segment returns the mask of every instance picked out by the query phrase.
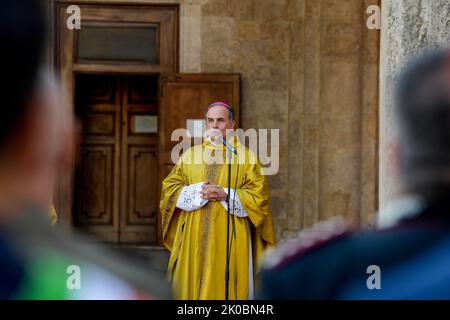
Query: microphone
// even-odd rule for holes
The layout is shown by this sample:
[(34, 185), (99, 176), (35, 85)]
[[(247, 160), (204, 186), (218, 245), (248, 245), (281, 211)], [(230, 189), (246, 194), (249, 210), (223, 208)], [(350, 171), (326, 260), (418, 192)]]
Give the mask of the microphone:
[(231, 152), (237, 155), (237, 150), (225, 139), (221, 136), (220, 135), (219, 140), (230, 152)]

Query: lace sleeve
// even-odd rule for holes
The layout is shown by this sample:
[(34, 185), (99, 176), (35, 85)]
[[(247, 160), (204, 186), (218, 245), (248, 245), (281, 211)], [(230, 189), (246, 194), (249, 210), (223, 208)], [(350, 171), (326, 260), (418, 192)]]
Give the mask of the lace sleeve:
[(196, 210), (200, 208), (206, 204), (208, 200), (201, 198), (201, 185), (204, 183), (202, 182), (190, 185), (184, 187), (180, 193), (179, 197), (177, 201), (176, 207), (182, 210), (187, 212)]
[[(248, 216), (237, 194), (234, 189), (230, 189), (231, 193), (230, 200), (230, 213), (234, 214), (235, 216), (243, 218)], [(227, 201), (221, 201), (222, 206), (227, 210)], [(227, 188), (223, 188), (226, 194), (227, 193), (228, 195), (228, 190)], [(233, 205), (234, 202), (234, 207)]]

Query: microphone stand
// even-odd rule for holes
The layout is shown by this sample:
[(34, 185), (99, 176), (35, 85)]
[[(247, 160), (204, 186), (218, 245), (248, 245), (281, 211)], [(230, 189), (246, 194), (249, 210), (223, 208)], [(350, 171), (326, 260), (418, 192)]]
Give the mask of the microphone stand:
[[(230, 231), (230, 205), (231, 183), (231, 173), (233, 153), (238, 155), (237, 150), (234, 149), (227, 141), (222, 138), (220, 140), (227, 150), (228, 168), (228, 183), (227, 206), (227, 225), (226, 238), (227, 236), (226, 245), (227, 245), (226, 252), (225, 280), (225, 300), (229, 300), (229, 272), (230, 262), (231, 252), (230, 254), (231, 249), (230, 244), (232, 240), (229, 235)], [(233, 217), (233, 233), (235, 236), (235, 233), (234, 214)], [(236, 175), (236, 184), (238, 177)], [(234, 212), (234, 205), (233, 210)]]
[(229, 300), (229, 277), (230, 255), (230, 248), (229, 244), (230, 240), (229, 238), (230, 224), (230, 204), (231, 182), (231, 167), (232, 151), (227, 148), (227, 157), (229, 162), (228, 165), (228, 183), (227, 206), (227, 224), (226, 239), (227, 237), (226, 244), (227, 248), (226, 249), (226, 257), (225, 278), (225, 300)]

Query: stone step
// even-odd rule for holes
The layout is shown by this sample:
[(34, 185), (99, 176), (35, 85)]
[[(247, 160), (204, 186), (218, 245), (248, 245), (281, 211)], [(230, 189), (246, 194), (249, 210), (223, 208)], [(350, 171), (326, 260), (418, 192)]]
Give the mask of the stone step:
[(151, 246), (141, 246), (119, 245), (110, 245), (114, 251), (118, 252), (122, 255), (129, 258), (130, 260), (148, 267), (160, 273), (162, 277), (165, 277), (168, 262), (170, 253), (165, 249), (161, 247)]

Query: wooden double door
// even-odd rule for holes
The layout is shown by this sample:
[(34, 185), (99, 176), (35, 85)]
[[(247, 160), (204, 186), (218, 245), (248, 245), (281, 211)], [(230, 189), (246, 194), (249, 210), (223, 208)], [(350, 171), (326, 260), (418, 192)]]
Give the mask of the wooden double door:
[(158, 99), (157, 94), (157, 76), (82, 75), (77, 75), (75, 82), (75, 110), (81, 127), (76, 156), (74, 212), (75, 225), (95, 235), (104, 241), (116, 243), (155, 243), (157, 238), (158, 188), (157, 128)]

